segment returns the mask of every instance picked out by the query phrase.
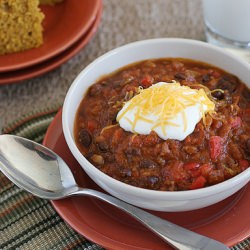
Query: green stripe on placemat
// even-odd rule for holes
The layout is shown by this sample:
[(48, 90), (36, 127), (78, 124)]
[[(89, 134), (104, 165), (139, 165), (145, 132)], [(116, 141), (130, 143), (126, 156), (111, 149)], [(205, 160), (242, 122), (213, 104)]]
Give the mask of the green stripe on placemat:
[[(11, 182), (0, 172), (0, 250), (19, 249), (56, 249), (73, 250), (77, 249), (90, 250), (102, 250), (103, 248), (87, 240), (72, 229), (65, 223), (57, 213), (49, 201), (38, 198), (20, 189)], [(15, 121), (1, 131), (4, 133), (8, 133), (17, 135), (28, 138), (41, 143), (48, 127), (60, 107), (56, 106), (52, 108), (29, 114)], [(233, 250), (246, 250), (250, 249), (250, 238), (231, 248)]]

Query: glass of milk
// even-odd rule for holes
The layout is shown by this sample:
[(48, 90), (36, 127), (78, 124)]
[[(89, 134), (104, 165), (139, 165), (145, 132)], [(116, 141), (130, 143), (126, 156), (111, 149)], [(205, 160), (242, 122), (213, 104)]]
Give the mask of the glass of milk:
[(250, 49), (250, 0), (203, 0), (203, 7), (204, 19), (206, 28), (205, 32), (207, 41), (214, 44), (225, 47), (234, 47), (244, 49)]

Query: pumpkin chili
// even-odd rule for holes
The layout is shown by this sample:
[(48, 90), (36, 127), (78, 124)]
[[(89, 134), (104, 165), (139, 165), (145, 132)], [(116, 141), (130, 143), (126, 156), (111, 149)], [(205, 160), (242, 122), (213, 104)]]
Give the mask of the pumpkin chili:
[[(250, 157), (250, 89), (235, 76), (217, 67), (193, 60), (178, 58), (160, 58), (162, 59), (147, 60), (135, 63), (122, 68), (111, 74), (103, 77), (89, 88), (78, 109), (75, 124), (75, 139), (78, 147), (84, 156), (96, 167), (108, 175), (127, 184), (148, 189), (167, 191), (172, 191), (196, 189), (217, 184), (233, 177), (249, 167)], [(191, 88), (199, 88), (203, 86), (211, 91), (211, 99), (215, 103), (216, 115), (207, 114), (196, 126), (194, 132), (181, 141), (171, 139), (163, 140), (153, 131), (148, 135), (141, 135), (128, 132), (122, 129), (116, 119), (117, 114), (126, 102), (138, 94), (138, 88), (147, 88), (158, 82), (172, 82), (173, 80)], [(212, 91), (217, 89), (221, 91)]]

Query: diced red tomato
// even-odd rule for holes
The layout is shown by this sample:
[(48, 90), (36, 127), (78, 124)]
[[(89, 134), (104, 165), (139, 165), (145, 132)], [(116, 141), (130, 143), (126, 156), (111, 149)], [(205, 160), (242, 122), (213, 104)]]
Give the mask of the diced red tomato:
[(201, 175), (202, 176), (200, 176), (193, 180), (192, 185), (191, 183), (190, 189), (198, 189), (204, 187), (206, 183), (206, 178)]
[(231, 124), (231, 128), (237, 128), (241, 126), (242, 122), (240, 117), (237, 117), (232, 120), (230, 126)]
[(241, 171), (243, 171), (249, 167), (249, 165), (250, 165), (248, 160), (243, 159), (239, 161), (239, 165), (241, 169)]
[(93, 120), (89, 120), (87, 123), (87, 127), (90, 132), (92, 132), (98, 127), (98, 123), (97, 122)]
[(151, 86), (153, 82), (153, 77), (149, 75), (146, 75), (141, 81), (141, 85), (145, 88), (147, 88)]
[(191, 163), (185, 163), (184, 168), (188, 170), (190, 170), (197, 169), (199, 166), (199, 164), (194, 162), (189, 162)]
[(192, 162), (184, 164), (184, 168), (187, 170), (188, 170), (192, 177), (197, 177), (201, 174), (200, 171), (200, 167), (199, 169), (200, 165), (199, 164), (194, 162)]
[(222, 145), (223, 147), (222, 143), (223, 141), (222, 137), (218, 136), (211, 136), (209, 142), (210, 156), (213, 161), (216, 160), (217, 157), (221, 154), (223, 150)]

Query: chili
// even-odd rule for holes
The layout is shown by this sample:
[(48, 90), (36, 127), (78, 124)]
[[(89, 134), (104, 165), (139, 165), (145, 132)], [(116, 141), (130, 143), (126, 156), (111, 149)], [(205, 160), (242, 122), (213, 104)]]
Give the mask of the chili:
[[(75, 136), (77, 144), (83, 155), (100, 170), (114, 178), (128, 184), (147, 189), (174, 191), (203, 188), (226, 180), (249, 168), (250, 156), (250, 128), (249, 124), (250, 118), (250, 89), (235, 76), (216, 67), (197, 61), (179, 58), (162, 58), (160, 59), (148, 60), (129, 65), (99, 80), (91, 86), (80, 104), (75, 122)], [(175, 140), (162, 140), (154, 131), (147, 135), (133, 134), (122, 129), (116, 121), (117, 114), (125, 102), (138, 94), (138, 87), (147, 88), (160, 81), (170, 82), (174, 80), (193, 88), (200, 88), (202, 84), (211, 91), (211, 97), (217, 106), (215, 115), (207, 114), (196, 126), (194, 132), (181, 141)]]

